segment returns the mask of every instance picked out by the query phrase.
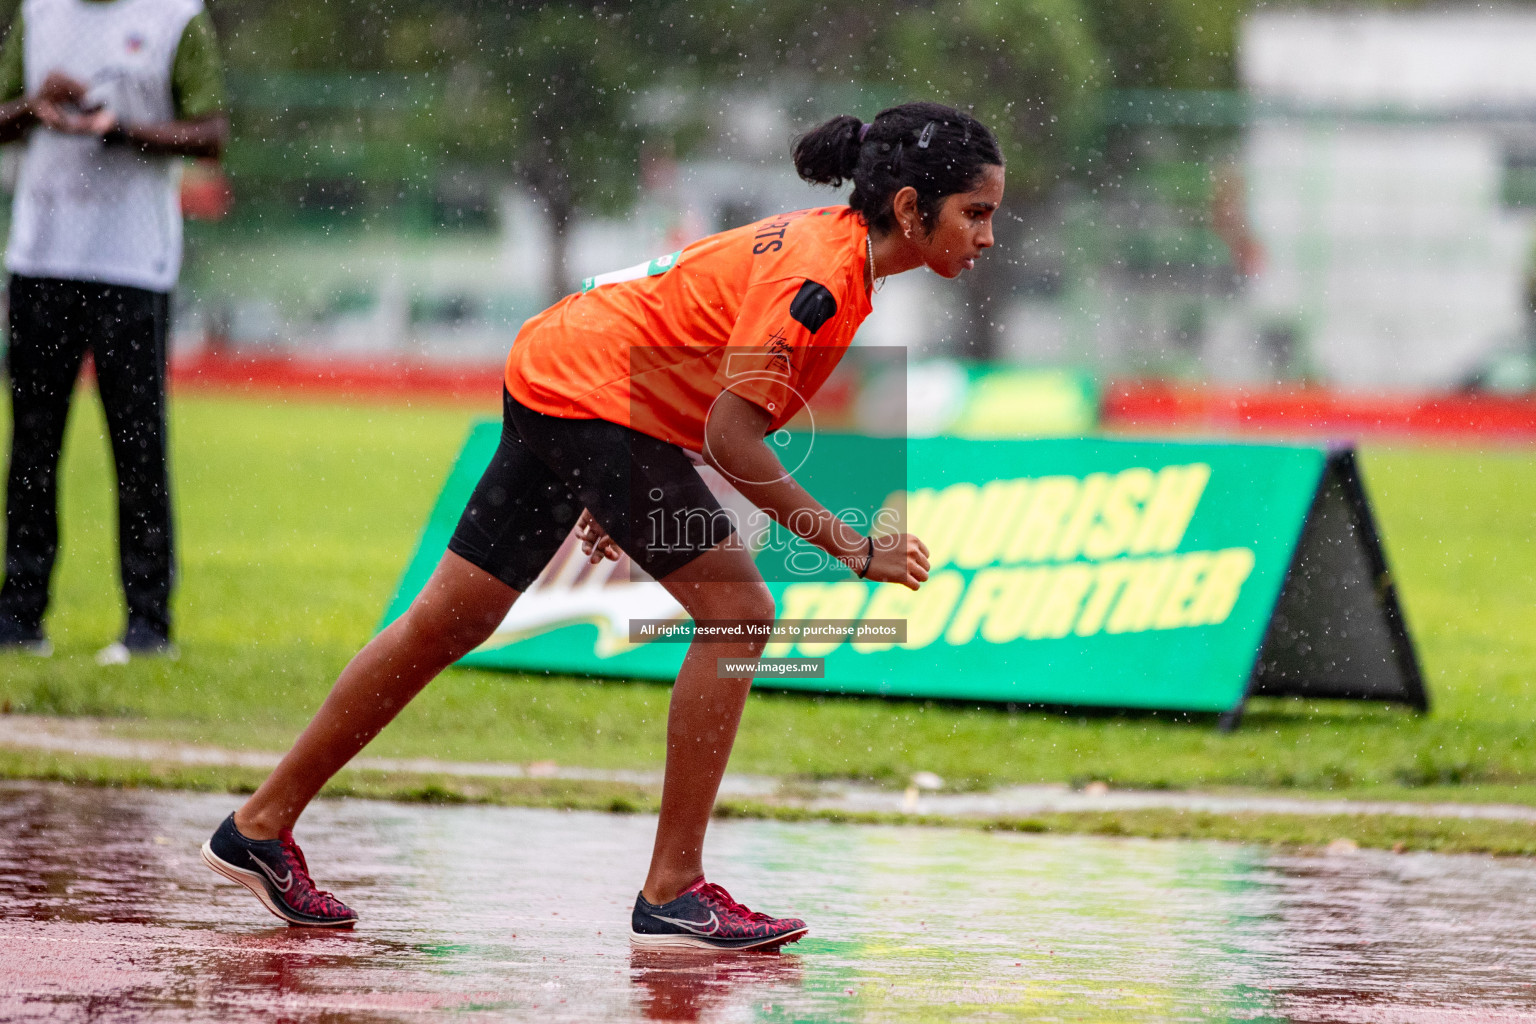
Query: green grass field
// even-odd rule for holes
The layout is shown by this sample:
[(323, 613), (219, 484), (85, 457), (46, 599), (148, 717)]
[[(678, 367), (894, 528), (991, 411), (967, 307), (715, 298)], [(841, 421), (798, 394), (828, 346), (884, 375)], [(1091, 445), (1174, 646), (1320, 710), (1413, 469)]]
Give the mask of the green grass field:
[[(983, 707), (758, 693), (750, 703), (731, 767), (736, 771), (804, 778), (857, 778), (897, 784), (924, 768), (963, 788), (1023, 782), (1100, 780), (1127, 787), (1268, 787), (1302, 791), (1536, 802), (1536, 611), (1536, 451), (1520, 449), (1369, 447), (1362, 463), (1425, 667), (1435, 710), (1427, 718), (1380, 705), (1259, 701), (1236, 735), (1219, 735), (1210, 718), (1038, 714)], [(72, 418), (63, 484), (64, 546), (49, 629), (58, 650), (52, 659), (0, 655), (0, 702), (14, 712), (108, 717), (116, 734), (273, 750), (284, 749), (352, 653), (368, 638), (415, 544), (416, 536), (470, 422), (490, 409), (328, 403), (280, 396), (181, 395), (175, 400), (172, 439), (181, 560), (177, 615), (181, 660), (99, 669), (90, 656), (122, 629), (109, 465), (95, 394), (87, 392)], [(657, 768), (669, 689), (656, 683), (589, 681), (452, 670), (435, 683), (369, 749), (375, 755), (537, 761), (603, 768)], [(27, 775), (25, 757), (5, 770)]]

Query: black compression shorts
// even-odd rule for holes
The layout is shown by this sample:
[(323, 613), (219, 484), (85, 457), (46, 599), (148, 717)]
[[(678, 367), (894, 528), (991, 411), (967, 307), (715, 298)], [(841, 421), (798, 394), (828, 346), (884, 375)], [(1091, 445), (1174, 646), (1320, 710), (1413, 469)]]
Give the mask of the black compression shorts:
[(586, 508), (637, 566), (658, 581), (731, 536), (735, 526), (680, 447), (604, 420), (555, 418), (524, 406), (504, 391), (504, 423), (498, 448), (472, 494), (447, 548), (515, 589), (526, 590), (544, 568)]

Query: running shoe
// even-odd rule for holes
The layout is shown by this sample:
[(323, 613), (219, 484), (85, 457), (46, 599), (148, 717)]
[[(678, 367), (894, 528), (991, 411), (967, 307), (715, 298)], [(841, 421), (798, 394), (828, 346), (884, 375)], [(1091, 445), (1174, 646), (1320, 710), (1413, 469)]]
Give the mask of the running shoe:
[(293, 926), (351, 928), (357, 921), (357, 915), (329, 892), (318, 890), (311, 879), (303, 854), (293, 838), (291, 830), (283, 828), (277, 840), (252, 840), (239, 833), (232, 813), (202, 847), (201, 855), (205, 863), (217, 873), (248, 888), (270, 912)]
[(125, 665), (135, 658), (156, 658), (175, 661), (179, 656), (179, 651), (162, 631), (139, 622), (130, 622), (122, 639), (103, 648), (94, 656), (97, 664), (105, 667)]
[(792, 918), (776, 919), (738, 903), (719, 885), (707, 883), (702, 876), (674, 900), (661, 905), (650, 904), (641, 893), (637, 898), (632, 917), (631, 943), (641, 947), (686, 947), (734, 950), (759, 950), (772, 949), (797, 940), (807, 933), (808, 927), (804, 921)]

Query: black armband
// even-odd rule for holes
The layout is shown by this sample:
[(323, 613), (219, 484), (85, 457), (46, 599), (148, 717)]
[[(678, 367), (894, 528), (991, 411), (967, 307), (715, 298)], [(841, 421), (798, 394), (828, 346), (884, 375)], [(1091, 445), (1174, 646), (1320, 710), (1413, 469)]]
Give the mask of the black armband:
[(862, 569), (856, 571), (856, 575), (861, 579), (866, 578), (873, 559), (874, 549), (873, 536), (871, 535), (867, 538), (868, 544), (868, 552)]

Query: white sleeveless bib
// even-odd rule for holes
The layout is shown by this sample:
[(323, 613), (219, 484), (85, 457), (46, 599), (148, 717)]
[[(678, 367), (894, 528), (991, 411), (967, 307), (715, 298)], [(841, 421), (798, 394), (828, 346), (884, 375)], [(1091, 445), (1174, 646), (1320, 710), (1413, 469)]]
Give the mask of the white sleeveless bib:
[[(165, 291), (173, 289), (181, 262), (182, 228), (179, 205), (180, 159), (145, 155), (128, 147), (57, 132), (38, 126), (28, 140), (17, 183), (6, 265), (11, 272), (28, 276), (67, 278)], [(90, 101), (103, 103), (125, 124), (171, 121), (174, 117), (170, 70), (186, 24), (202, 10), (201, 0), (23, 0), (24, 65), (27, 94), (36, 94), (50, 71), (58, 70), (90, 85)]]

